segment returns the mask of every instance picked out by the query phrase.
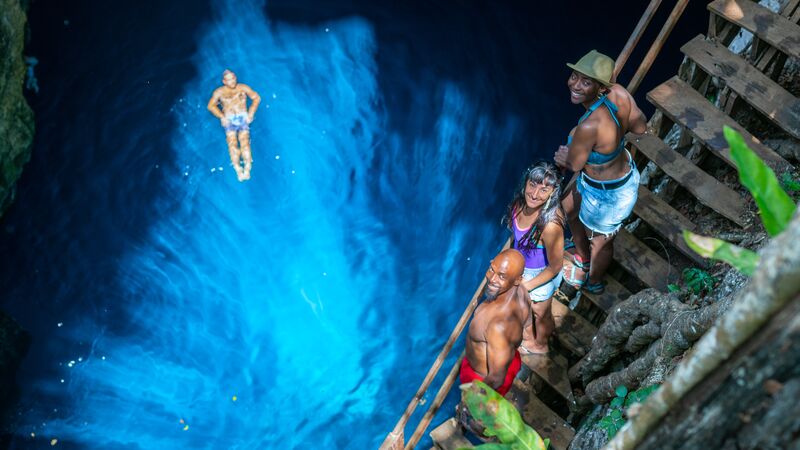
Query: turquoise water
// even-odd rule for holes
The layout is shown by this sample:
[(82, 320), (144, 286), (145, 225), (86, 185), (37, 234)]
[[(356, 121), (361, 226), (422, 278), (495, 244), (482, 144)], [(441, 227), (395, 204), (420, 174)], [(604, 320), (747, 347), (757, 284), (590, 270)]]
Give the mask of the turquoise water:
[[(428, 3), (416, 10), (399, 6), (325, 14), (310, 6), (295, 11), (292, 3), (243, 0), (106, 6), (83, 2), (49, 4), (32, 26), (50, 27), (47, 44), (38, 43), (41, 93), (32, 100), (37, 113), (37, 141), (15, 205), (4, 220), (1, 236), (3, 305), (33, 334), (34, 342), (18, 378), (20, 390), (12, 448), (50, 448), (51, 438), (67, 449), (147, 449), (376, 448), (398, 420), (479, 282), (488, 261), (507, 235), (498, 223), (522, 166), (556, 148), (580, 112), (568, 103), (562, 54), (583, 52), (581, 42), (555, 47), (548, 38), (559, 24), (535, 31), (510, 8), (488, 18), (482, 8), (455, 7), (446, 28), (439, 22), (450, 6)], [(252, 127), (254, 162), (252, 180), (240, 184), (229, 166), (223, 130), (204, 108), (225, 67), (232, 69), (264, 99)], [(433, 424), (450, 414), (458, 394), (453, 392)], [(627, 35), (604, 36), (617, 48)], [(414, 426), (424, 407), (411, 419)]]

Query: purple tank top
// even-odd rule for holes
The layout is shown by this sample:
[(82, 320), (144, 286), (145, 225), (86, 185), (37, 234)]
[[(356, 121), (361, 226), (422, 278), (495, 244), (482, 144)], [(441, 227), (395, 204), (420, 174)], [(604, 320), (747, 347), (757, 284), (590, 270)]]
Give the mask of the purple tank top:
[(528, 230), (522, 230), (518, 227), (516, 217), (513, 217), (514, 244), (513, 247), (522, 253), (525, 259), (525, 268), (532, 269), (540, 269), (546, 267), (548, 264), (545, 246), (536, 244), (536, 247), (529, 250), (522, 249), (518, 246), (520, 241)]

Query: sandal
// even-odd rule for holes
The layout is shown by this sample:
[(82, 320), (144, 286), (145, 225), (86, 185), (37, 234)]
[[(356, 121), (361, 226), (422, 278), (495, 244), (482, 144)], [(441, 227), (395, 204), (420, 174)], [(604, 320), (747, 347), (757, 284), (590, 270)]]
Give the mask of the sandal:
[(588, 262), (580, 262), (574, 258), (563, 266), (562, 270), (564, 282), (576, 289), (581, 289), (588, 279), (590, 263)]
[(582, 289), (592, 294), (598, 295), (603, 293), (606, 286), (604, 282), (595, 283), (591, 283), (588, 279), (588, 277)]

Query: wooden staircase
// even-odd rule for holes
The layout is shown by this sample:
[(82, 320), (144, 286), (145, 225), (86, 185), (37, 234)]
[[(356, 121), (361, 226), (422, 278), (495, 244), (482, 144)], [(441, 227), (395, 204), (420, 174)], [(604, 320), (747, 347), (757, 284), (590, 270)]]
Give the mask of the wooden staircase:
[[(716, 0), (708, 4), (710, 15), (708, 37), (699, 35), (681, 47), (690, 69), (666, 81), (647, 94), (647, 98), (658, 110), (649, 123), (652, 134), (626, 136), (640, 171), (651, 161), (676, 184), (715, 214), (739, 228), (748, 228), (753, 216), (746, 198), (698, 166), (705, 154), (713, 155), (735, 169), (722, 129), (727, 125), (741, 133), (750, 147), (779, 174), (792, 168), (782, 157), (764, 145), (732, 117), (739, 107), (751, 108), (788, 135), (800, 140), (800, 100), (775, 82), (788, 56), (800, 57), (800, 0), (791, 0), (779, 15), (748, 0)], [(570, 365), (587, 354), (597, 330), (595, 325), (554, 298), (552, 310), (556, 323), (556, 347), (550, 355), (525, 356), (522, 360), (532, 374), (526, 382), (517, 379), (509, 396), (524, 405), (521, 409), (522, 418), (544, 437), (552, 439), (551, 449), (566, 449), (574, 436), (574, 430), (568, 422), (575, 400), (567, 375)], [(586, 298), (602, 315), (632, 294), (628, 286), (650, 287), (664, 291), (681, 276), (679, 270), (665, 258), (663, 250), (623, 229), (614, 242), (615, 268), (607, 278), (607, 288), (601, 295), (580, 292), (580, 299)], [(654, 237), (693, 264), (704, 267), (707, 263), (687, 247), (683, 240), (682, 230), (696, 231), (698, 227), (667, 201), (644, 186), (639, 187), (639, 199), (632, 213), (650, 228)], [(473, 447), (452, 417), (429, 433), (436, 448), (447, 450)], [(741, 28), (754, 34), (751, 54), (745, 59), (726, 48)], [(679, 130), (679, 149), (695, 149), (692, 155), (685, 155), (666, 144), (663, 139), (676, 125)], [(719, 107), (706, 98), (712, 76), (717, 85), (722, 85)], [(544, 391), (550, 393), (547, 404), (539, 398)], [(560, 416), (554, 409), (568, 412)], [(560, 402), (560, 407), (554, 407), (554, 401)]]

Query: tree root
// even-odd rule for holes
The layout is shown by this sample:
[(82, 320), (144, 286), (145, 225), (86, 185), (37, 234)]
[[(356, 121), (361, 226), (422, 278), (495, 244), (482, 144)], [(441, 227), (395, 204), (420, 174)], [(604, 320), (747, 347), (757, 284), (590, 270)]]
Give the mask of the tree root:
[[(578, 380), (586, 386), (585, 397), (578, 399), (578, 403), (585, 405), (589, 403), (602, 404), (614, 398), (616, 386), (624, 385), (630, 389), (637, 388), (641, 380), (646, 377), (657, 358), (671, 358), (680, 355), (709, 329), (720, 314), (728, 308), (731, 300), (727, 298), (708, 306), (694, 310), (679, 300), (676, 294), (664, 294), (652, 289), (647, 289), (632, 296), (614, 309), (598, 332), (590, 352), (570, 370), (570, 378), (574, 385)], [(636, 356), (643, 349), (647, 349), (624, 369), (598, 377), (615, 358), (624, 355)]]

